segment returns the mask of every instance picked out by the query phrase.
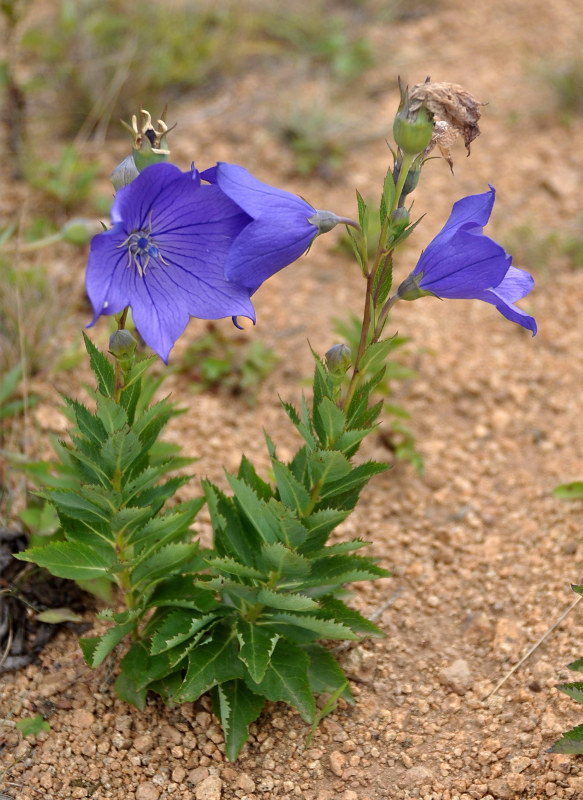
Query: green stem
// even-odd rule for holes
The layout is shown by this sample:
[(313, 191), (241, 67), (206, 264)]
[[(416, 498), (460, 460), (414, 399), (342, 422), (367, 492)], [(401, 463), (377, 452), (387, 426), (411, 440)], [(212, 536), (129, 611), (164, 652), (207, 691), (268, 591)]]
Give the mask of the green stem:
[[(118, 359), (116, 357), (115, 362), (115, 382), (114, 399), (116, 403), (119, 403), (120, 397), (124, 384), (124, 374)], [(130, 306), (126, 306), (117, 319), (118, 323), (118, 330), (122, 330), (125, 329), (125, 325)]]
[(400, 167), (399, 176), (396, 186), (395, 193), (395, 197), (391, 208), (389, 214), (398, 207), (404, 185), (413, 162), (417, 156), (415, 155), (404, 154)]

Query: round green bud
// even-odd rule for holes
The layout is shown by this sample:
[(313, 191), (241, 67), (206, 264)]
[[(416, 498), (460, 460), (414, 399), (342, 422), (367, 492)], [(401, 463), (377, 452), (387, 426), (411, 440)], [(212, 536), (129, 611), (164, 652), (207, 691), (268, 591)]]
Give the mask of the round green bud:
[(409, 213), (405, 207), (398, 207), (393, 210), (390, 216), (390, 223), (391, 231), (396, 235), (400, 234), (409, 224), (410, 220)]
[(60, 232), (60, 236), (61, 240), (74, 245), (84, 245), (90, 242), (94, 236), (103, 231), (103, 228), (99, 222), (82, 218), (74, 218), (65, 224)]
[(409, 117), (408, 110), (406, 106), (402, 110), (398, 112), (395, 118), (393, 128), (393, 134), (395, 142), (399, 146), (403, 153), (410, 155), (416, 155), (424, 151), (430, 142), (433, 131), (433, 120), (425, 106), (421, 106), (412, 118)]
[(350, 348), (344, 344), (336, 344), (328, 350), (325, 355), (326, 364), (330, 373), (337, 376), (345, 375), (352, 362), (352, 354)]
[(424, 296), (436, 296), (433, 292), (426, 290), (420, 288), (420, 283), (423, 277), (423, 273), (421, 272), (417, 274), (412, 273), (399, 285), (397, 292), (398, 297), (403, 300), (412, 301)]
[(137, 341), (130, 331), (125, 329), (121, 329), (113, 332), (110, 337), (109, 342), (109, 352), (117, 359), (121, 362), (128, 362), (133, 359), (137, 345)]

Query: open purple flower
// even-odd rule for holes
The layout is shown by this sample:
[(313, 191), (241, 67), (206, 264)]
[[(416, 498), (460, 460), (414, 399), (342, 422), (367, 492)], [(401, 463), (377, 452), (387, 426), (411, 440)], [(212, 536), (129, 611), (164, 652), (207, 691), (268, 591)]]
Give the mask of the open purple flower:
[(513, 304), (531, 291), (535, 281), (527, 271), (511, 266), (511, 257), (502, 246), (483, 234), (483, 228), (489, 220), (495, 197), (495, 190), (490, 186), (490, 191), (483, 194), (471, 195), (455, 203), (447, 223), (423, 252), (414, 270), (400, 286), (396, 294), (401, 298), (412, 300), (425, 294), (451, 299), (477, 299), (493, 304), (506, 318), (537, 334), (536, 320)]
[(215, 319), (240, 315), (256, 320), (249, 289), (235, 281), (226, 280), (224, 269), (228, 252), (236, 238), (250, 222), (250, 217), (216, 186), (202, 184), (196, 171), (184, 173), (177, 167), (167, 163), (159, 163), (146, 168), (128, 185), (120, 189), (116, 195), (112, 211), (112, 228), (92, 240), (86, 276), (86, 289), (94, 311), (93, 325), (101, 314), (117, 314), (129, 305), (137, 328), (145, 342), (166, 361), (170, 351), (192, 317)]
[(249, 288), (253, 294), (262, 283), (275, 273), (299, 258), (309, 247), (314, 238), (320, 233), (328, 232), (338, 223), (355, 224), (350, 220), (338, 217), (331, 212), (317, 210), (298, 196), (261, 182), (243, 167), (219, 161), (216, 166), (201, 173), (203, 179), (218, 185), (223, 192), (243, 209), (253, 220), (239, 235), (229, 253), (225, 265), (226, 278)]

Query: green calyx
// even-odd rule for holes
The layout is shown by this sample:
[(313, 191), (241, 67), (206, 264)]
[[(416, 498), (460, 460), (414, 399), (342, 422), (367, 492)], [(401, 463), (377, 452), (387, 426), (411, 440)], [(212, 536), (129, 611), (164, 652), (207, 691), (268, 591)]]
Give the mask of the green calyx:
[(433, 117), (424, 104), (412, 111), (409, 104), (408, 89), (403, 87), (399, 80), (399, 85), (401, 96), (401, 102), (393, 124), (393, 134), (395, 142), (404, 154), (415, 155), (422, 153), (430, 143), (433, 131)]

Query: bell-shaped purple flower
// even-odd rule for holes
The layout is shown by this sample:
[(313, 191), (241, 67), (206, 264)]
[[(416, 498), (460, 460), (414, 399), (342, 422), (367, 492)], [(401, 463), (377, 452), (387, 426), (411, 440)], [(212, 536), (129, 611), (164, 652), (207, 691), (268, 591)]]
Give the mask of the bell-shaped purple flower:
[(531, 291), (535, 281), (527, 271), (511, 266), (511, 257), (502, 246), (483, 234), (483, 228), (489, 220), (495, 197), (495, 190), (490, 186), (490, 191), (483, 194), (471, 195), (455, 203), (447, 223), (423, 252), (414, 270), (400, 286), (396, 294), (401, 298), (412, 300), (425, 294), (451, 299), (477, 299), (493, 304), (506, 318), (537, 334), (536, 320), (513, 304)]
[(239, 235), (229, 253), (225, 265), (226, 278), (249, 288), (252, 294), (268, 278), (300, 257), (308, 249), (316, 235), (329, 231), (338, 223), (356, 224), (327, 211), (318, 211), (298, 196), (259, 181), (243, 167), (220, 161), (216, 166), (201, 173), (203, 179), (219, 186), (223, 193), (240, 206), (253, 220)]
[(129, 305), (137, 328), (145, 342), (166, 362), (172, 347), (184, 330), (191, 316), (203, 319), (215, 319), (240, 315), (256, 321), (249, 288), (225, 277), (225, 264), (231, 245), (250, 222), (251, 218), (216, 186), (202, 184), (196, 171), (184, 173), (176, 166), (161, 162), (146, 168), (130, 184), (117, 191), (112, 211), (112, 229), (96, 235), (92, 241), (86, 276), (86, 289), (94, 311), (93, 325), (101, 314), (117, 314)]

